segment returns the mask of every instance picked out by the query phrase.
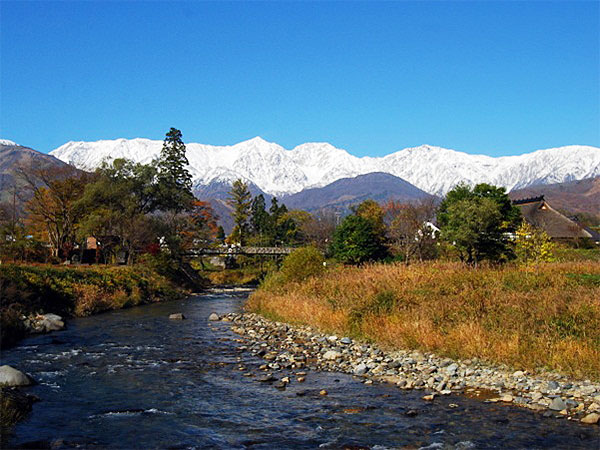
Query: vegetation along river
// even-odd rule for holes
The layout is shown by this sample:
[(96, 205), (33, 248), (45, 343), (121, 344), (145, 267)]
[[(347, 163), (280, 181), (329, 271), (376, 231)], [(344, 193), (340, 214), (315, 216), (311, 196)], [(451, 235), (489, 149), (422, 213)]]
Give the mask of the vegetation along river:
[[(55, 447), (119, 448), (389, 448), (596, 448), (599, 443), (596, 428), (561, 420), (544, 418), (527, 410), (456, 396), (441, 397), (434, 402), (423, 402), (423, 391), (405, 391), (383, 384), (366, 385), (346, 374), (308, 371), (305, 383), (291, 383), (285, 390), (257, 381), (263, 359), (238, 351), (238, 336), (231, 332), (229, 323), (206, 321), (211, 312), (223, 314), (240, 310), (248, 292), (216, 291), (180, 301), (132, 308), (70, 321), (66, 331), (28, 338), (19, 347), (3, 352), (2, 362), (32, 374), (40, 383), (27, 390), (41, 398), (27, 419), (16, 426), (9, 446), (55, 443)], [(188, 320), (168, 320), (169, 313), (182, 312)], [(244, 376), (239, 363), (258, 377)], [(329, 392), (327, 396), (318, 395), (323, 388)]]

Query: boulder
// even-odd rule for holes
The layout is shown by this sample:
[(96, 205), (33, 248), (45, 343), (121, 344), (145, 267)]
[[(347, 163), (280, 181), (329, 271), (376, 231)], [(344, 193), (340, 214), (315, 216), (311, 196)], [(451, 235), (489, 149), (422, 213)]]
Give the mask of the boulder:
[(29, 319), (26, 323), (27, 327), (34, 333), (44, 333), (54, 331), (58, 331), (64, 329), (65, 325), (62, 317), (55, 314), (47, 313), (49, 314), (41, 314)]
[(4, 365), (0, 367), (0, 385), (5, 386), (27, 386), (33, 384), (33, 380), (28, 376), (20, 371), (8, 365)]
[(595, 424), (599, 423), (600, 419), (600, 415), (596, 413), (591, 413), (582, 418), (581, 421), (582, 423), (591, 424)]
[(184, 320), (185, 318), (185, 316), (181, 313), (174, 313), (169, 315), (169, 319), (176, 320)]
[(220, 319), (219, 315), (213, 312), (213, 314), (212, 312), (208, 318), (209, 321), (219, 321)]

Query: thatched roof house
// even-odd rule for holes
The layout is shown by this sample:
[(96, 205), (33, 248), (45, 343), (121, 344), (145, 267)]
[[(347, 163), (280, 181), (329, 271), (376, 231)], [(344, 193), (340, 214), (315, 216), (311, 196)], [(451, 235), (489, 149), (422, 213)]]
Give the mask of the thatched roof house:
[(543, 196), (514, 200), (514, 205), (520, 208), (523, 218), (532, 226), (542, 229), (554, 240), (567, 240), (590, 239), (597, 240), (597, 233), (583, 227), (578, 223), (562, 214), (554, 209), (547, 203)]

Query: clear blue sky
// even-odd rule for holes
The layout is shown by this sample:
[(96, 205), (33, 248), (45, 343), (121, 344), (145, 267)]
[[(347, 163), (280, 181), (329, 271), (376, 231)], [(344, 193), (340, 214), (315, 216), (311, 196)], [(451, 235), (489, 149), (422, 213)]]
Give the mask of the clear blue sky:
[(68, 141), (142, 137), (162, 139), (171, 125), (182, 130), (185, 141), (229, 145), (258, 135), (289, 148), (307, 141), (327, 141), (356, 155), (381, 155), (410, 146), (428, 144), (495, 156), (522, 153), (536, 149), (573, 144), (600, 145), (600, 11), (598, 2), (432, 2), (338, 3), (111, 2), (0, 2), (1, 48), (0, 136), (46, 152)]

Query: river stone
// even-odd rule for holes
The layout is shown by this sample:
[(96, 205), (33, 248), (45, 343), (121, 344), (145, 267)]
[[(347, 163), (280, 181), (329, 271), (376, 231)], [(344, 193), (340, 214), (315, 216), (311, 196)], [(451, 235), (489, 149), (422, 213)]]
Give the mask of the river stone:
[(596, 413), (591, 413), (582, 418), (581, 421), (582, 423), (591, 424), (597, 424), (600, 420), (600, 415)]
[(323, 359), (328, 360), (335, 360), (343, 355), (341, 353), (334, 350), (329, 350), (323, 355)]
[(31, 378), (20, 371), (8, 365), (4, 365), (0, 367), (0, 385), (7, 386), (27, 386), (33, 384), (33, 380)]
[(169, 315), (169, 319), (176, 320), (184, 320), (185, 318), (185, 316), (181, 313), (174, 313)]
[(458, 369), (458, 364), (454, 363), (453, 363), (449, 365), (445, 368), (446, 375), (447, 374), (450, 376), (454, 376), (456, 373)]
[(567, 408), (567, 404), (559, 397), (557, 397), (552, 400), (548, 408), (554, 411), (561, 411)]
[(344, 344), (348, 345), (352, 343), (352, 340), (351, 339), (347, 337), (343, 337), (340, 341), (343, 345)]
[(208, 318), (209, 321), (219, 321), (220, 319), (219, 315), (213, 312), (213, 314), (212, 312)]
[(354, 375), (361, 375), (365, 374), (367, 370), (367, 366), (363, 363), (361, 363), (356, 366), (355, 366), (353, 371)]

